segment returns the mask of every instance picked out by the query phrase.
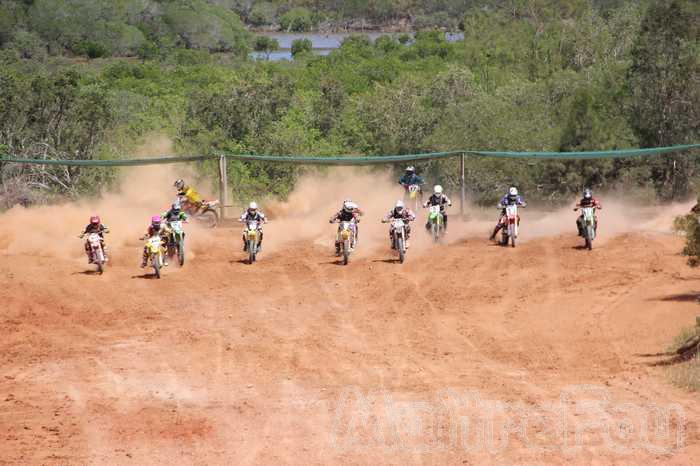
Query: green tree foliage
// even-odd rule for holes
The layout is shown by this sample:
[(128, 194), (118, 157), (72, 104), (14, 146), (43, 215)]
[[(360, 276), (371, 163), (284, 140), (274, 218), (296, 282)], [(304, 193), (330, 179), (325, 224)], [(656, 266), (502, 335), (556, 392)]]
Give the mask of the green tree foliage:
[[(559, 0), (384, 1), (380, 0), (265, 2), (278, 18), (298, 6), (315, 12), (310, 18), (354, 24), (381, 18), (386, 21), (447, 11), (450, 18), (464, 18), (465, 41), (449, 42), (434, 29), (400, 37), (387, 36), (373, 42), (366, 36), (353, 34), (327, 56), (312, 55), (309, 39), (293, 44), (294, 62), (246, 60), (249, 44), (264, 52), (274, 45), (250, 40), (237, 17), (250, 18), (261, 3), (247, 0), (128, 0), (104, 1), (56, 0), (51, 12), (45, 0), (22, 3), (0, 0), (0, 4), (18, 7), (0, 9), (0, 24), (10, 24), (11, 33), (2, 35), (0, 55), (0, 143), (13, 155), (46, 156), (97, 158), (118, 156), (142, 135), (154, 130), (172, 135), (182, 153), (236, 152), (282, 154), (389, 154), (461, 149), (526, 150), (599, 150), (697, 141), (697, 32), (693, 2), (673, 2), (648, 9), (638, 2)], [(672, 186), (667, 169), (674, 166), (663, 158), (638, 160), (529, 162), (521, 160), (467, 158), (467, 187), (476, 202), (492, 203), (509, 184), (516, 183), (531, 201), (565, 203), (584, 186), (613, 190), (622, 188), (641, 197)], [(303, 167), (229, 161), (233, 193), (245, 198), (263, 193), (286, 196)], [(6, 182), (24, 192), (74, 192), (102, 181), (90, 171), (71, 172), (71, 180), (91, 180), (64, 187), (65, 174), (57, 170), (40, 185), (23, 183), (34, 172), (3, 167)], [(420, 169), (428, 180), (456, 189), (458, 166), (454, 159), (422, 164)], [(133, 54), (143, 61), (105, 59), (76, 63), (43, 54), (90, 54), (81, 46), (91, 42), (105, 47), (107, 54)], [(142, 36), (137, 47), (118, 45), (129, 42), (116, 23), (136, 28)], [(675, 170), (687, 163), (687, 183), (697, 183), (695, 159), (684, 157)], [(215, 169), (204, 163), (203, 171)]]
[(301, 39), (296, 39), (292, 41), (291, 48), (291, 54), (293, 58), (301, 57), (311, 52), (313, 44), (312, 44), (311, 40), (307, 38)]
[[(695, 142), (700, 134), (700, 21), (700, 5), (696, 1), (672, 0), (668, 2), (654, 2), (644, 18), (639, 36), (632, 52), (632, 65), (629, 71), (629, 82), (632, 94), (631, 122), (642, 144), (649, 147)], [(657, 190), (663, 198), (672, 199), (686, 197), (690, 188), (690, 181), (696, 170), (696, 160), (684, 155), (663, 158), (652, 163), (652, 170)]]
[(268, 36), (257, 36), (254, 41), (253, 47), (255, 51), (264, 53), (269, 60), (271, 53), (279, 49), (279, 44), (278, 40)]
[[(31, 158), (91, 159), (98, 155), (97, 149), (114, 119), (108, 94), (104, 86), (96, 83), (84, 82), (78, 72), (70, 71), (25, 75), (7, 70), (0, 70), (0, 143), (10, 156)], [(0, 172), (5, 188), (6, 197), (3, 201), (6, 205), (15, 202), (30, 202), (32, 198), (29, 190), (34, 189), (49, 194), (66, 194), (76, 196), (83, 192), (96, 192), (100, 184), (110, 176), (110, 172), (78, 167), (25, 166), (6, 164)]]
[(279, 21), (281, 29), (288, 32), (305, 32), (310, 30), (313, 24), (311, 12), (305, 8), (298, 7), (292, 9), (280, 17)]

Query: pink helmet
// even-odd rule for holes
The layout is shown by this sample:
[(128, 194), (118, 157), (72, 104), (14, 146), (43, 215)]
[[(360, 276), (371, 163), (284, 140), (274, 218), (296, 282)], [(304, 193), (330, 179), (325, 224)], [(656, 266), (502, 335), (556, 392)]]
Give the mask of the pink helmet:
[(156, 216), (152, 216), (151, 221), (153, 223), (160, 223), (161, 221), (161, 217), (158, 215), (154, 215)]
[(99, 224), (100, 222), (100, 217), (97, 215), (92, 215), (90, 218), (90, 223), (93, 224)]

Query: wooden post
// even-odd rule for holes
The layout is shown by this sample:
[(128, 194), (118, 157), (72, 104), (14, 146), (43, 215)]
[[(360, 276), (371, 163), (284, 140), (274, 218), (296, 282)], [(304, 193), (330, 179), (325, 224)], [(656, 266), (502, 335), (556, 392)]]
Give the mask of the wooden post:
[(465, 214), (465, 153), (460, 154), (460, 214), (463, 218)]
[(228, 195), (227, 170), (226, 157), (222, 155), (219, 158), (219, 189), (220, 197), (219, 195), (220, 205), (220, 218), (225, 220), (226, 208), (229, 202)]

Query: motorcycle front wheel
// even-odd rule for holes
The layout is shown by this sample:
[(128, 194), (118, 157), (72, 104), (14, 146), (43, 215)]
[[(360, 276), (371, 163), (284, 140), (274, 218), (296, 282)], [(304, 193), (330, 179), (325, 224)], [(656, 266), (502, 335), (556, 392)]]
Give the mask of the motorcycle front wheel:
[(399, 254), (399, 261), (400, 263), (404, 263), (405, 259), (405, 251), (404, 242), (403, 238), (399, 237), (397, 241), (397, 247)]
[(343, 243), (343, 265), (347, 265), (349, 261), (350, 249), (349, 240), (345, 240)]
[(161, 268), (160, 260), (158, 256), (154, 256), (152, 260), (152, 263), (154, 270), (156, 278), (159, 279), (161, 278), (161, 273), (160, 266)]
[(248, 240), (248, 245), (247, 247), (249, 254), (248, 264), (252, 264), (255, 262), (256, 258), (256, 251), (257, 247), (254, 240)]
[(585, 239), (586, 247), (588, 250), (592, 250), (592, 227), (587, 225)]

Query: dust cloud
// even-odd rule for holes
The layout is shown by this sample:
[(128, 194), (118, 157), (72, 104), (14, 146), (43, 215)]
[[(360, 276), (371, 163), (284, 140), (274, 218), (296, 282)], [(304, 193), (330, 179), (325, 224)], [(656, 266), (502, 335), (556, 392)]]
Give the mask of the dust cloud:
[[(84, 261), (82, 242), (78, 237), (92, 213), (99, 214), (111, 231), (106, 240), (114, 261), (138, 261), (141, 244), (140, 237), (147, 227), (150, 217), (166, 210), (175, 197), (173, 181), (178, 178), (189, 180), (198, 178), (189, 164), (141, 166), (122, 170), (119, 187), (98, 197), (57, 205), (26, 208), (16, 206), (0, 216), (0, 253), (32, 255)], [(264, 254), (281, 252), (299, 242), (309, 242), (331, 253), (338, 225), (329, 225), (328, 219), (341, 208), (344, 199), (353, 199), (364, 213), (359, 228), (359, 246), (355, 256), (367, 257), (389, 247), (389, 224), (381, 224), (381, 219), (403, 195), (403, 189), (388, 170), (343, 167), (315, 170), (302, 178), (286, 201), (256, 199), (270, 221), (265, 227)], [(600, 195), (604, 210), (599, 212), (599, 244), (622, 233), (635, 232), (670, 233), (673, 217), (688, 211), (690, 204), (686, 203), (662, 207), (640, 207), (628, 203), (616, 196)], [(572, 198), (569, 207), (553, 210), (530, 207), (521, 210), (521, 241), (525, 242), (546, 236), (575, 235), (577, 214), (572, 209), (576, 201)], [(467, 204), (463, 220), (459, 215), (459, 201), (457, 193), (450, 193), (454, 205), (449, 209), (449, 230), (444, 242), (486, 241), (499, 216), (498, 209), (478, 207)], [(240, 250), (241, 225), (228, 226), (214, 231), (199, 228), (193, 222), (187, 227), (190, 259), (216, 241), (234, 254)], [(173, 153), (171, 140), (164, 136), (151, 137), (133, 155), (137, 157), (169, 155)], [(424, 251), (432, 247), (429, 236), (424, 231), (426, 210), (418, 206), (411, 239), (412, 250)], [(239, 213), (238, 209), (228, 208), (228, 215), (235, 218)]]
[[(89, 217), (94, 214), (99, 215), (103, 223), (111, 229), (105, 239), (114, 263), (124, 260), (138, 262), (142, 242), (138, 239), (146, 232), (151, 216), (160, 214), (168, 209), (177, 194), (173, 185), (175, 179), (195, 176), (188, 165), (172, 165), (157, 165), (120, 169), (118, 188), (99, 196), (47, 206), (29, 207), (15, 206), (0, 216), (0, 251), (6, 254), (19, 254), (34, 256), (84, 260), (83, 240), (78, 238), (89, 221)], [(154, 136), (136, 150), (133, 157), (164, 156), (173, 154), (171, 139), (164, 136)]]

